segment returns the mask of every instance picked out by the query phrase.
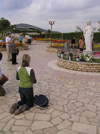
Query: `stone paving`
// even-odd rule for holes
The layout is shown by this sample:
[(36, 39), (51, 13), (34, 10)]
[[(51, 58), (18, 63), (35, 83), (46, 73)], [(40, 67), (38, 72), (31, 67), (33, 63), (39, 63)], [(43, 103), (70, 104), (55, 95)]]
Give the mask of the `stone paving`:
[[(2, 61), (0, 61), (0, 65), (3, 73), (9, 77), (9, 81), (2, 86), (6, 89), (6, 94), (4, 97), (0, 97), (0, 134), (100, 134), (100, 73), (87, 73), (65, 70), (59, 67), (59, 69), (55, 63), (57, 57), (56, 53), (50, 52), (45, 51), (49, 43), (38, 43), (34, 42), (29, 46), (29, 50), (20, 51), (18, 58), (18, 65), (13, 65), (9, 62), (6, 61), (6, 52), (2, 52), (4, 56)], [(20, 99), (18, 91), (18, 82), (15, 78), (16, 74), (16, 70), (21, 64), (21, 56), (26, 53), (31, 55), (31, 66), (35, 71), (36, 77), (38, 82), (34, 86), (34, 94), (44, 94), (50, 99), (50, 104), (49, 108), (44, 110), (33, 107), (28, 111), (16, 116), (9, 113), (9, 109), (12, 104)]]

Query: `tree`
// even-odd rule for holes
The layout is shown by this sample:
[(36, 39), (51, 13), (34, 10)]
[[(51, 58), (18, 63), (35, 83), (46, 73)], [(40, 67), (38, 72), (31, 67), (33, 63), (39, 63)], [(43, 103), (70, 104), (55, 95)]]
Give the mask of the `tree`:
[(1, 18), (0, 21), (0, 31), (3, 31), (7, 29), (10, 25), (10, 21), (6, 20), (8, 19)]
[(16, 29), (16, 25), (14, 25), (16, 24), (12, 25), (9, 27), (13, 30), (15, 27)]
[[(78, 26), (76, 26), (77, 30), (76, 30), (77, 32), (83, 32), (83, 30), (81, 29), (81, 27)], [(77, 31), (78, 30), (78, 31)]]
[(37, 29), (37, 31), (36, 29), (37, 33), (40, 33), (41, 35), (42, 31), (41, 29)]
[[(75, 27), (77, 28), (76, 32), (83, 32), (82, 28), (78, 26)], [(93, 30), (96, 31), (96, 27), (93, 27)]]
[(12, 31), (10, 32), (16, 32), (17, 28), (16, 29), (16, 25), (12, 25), (8, 28)]
[(48, 29), (47, 33), (51, 33), (51, 31), (52, 30)]

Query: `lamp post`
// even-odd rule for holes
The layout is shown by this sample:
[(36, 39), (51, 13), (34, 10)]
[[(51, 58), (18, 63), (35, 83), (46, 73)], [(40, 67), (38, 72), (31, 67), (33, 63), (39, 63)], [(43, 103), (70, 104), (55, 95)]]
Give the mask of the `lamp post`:
[(51, 26), (51, 47), (52, 45), (52, 26), (55, 22), (55, 20), (53, 19), (49, 19), (49, 23)]

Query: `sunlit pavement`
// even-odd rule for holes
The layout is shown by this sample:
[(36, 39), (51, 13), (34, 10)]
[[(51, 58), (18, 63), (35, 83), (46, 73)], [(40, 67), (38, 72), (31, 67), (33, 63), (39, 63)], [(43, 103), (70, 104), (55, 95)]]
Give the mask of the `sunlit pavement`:
[[(100, 73), (86, 73), (66, 70), (61, 68), (56, 65), (57, 59), (57, 54), (53, 52), (47, 52), (46, 49), (49, 43), (40, 43), (34, 42), (29, 46), (29, 50), (20, 51), (19, 56), (17, 57), (19, 65), (12, 65), (11, 62), (7, 62), (6, 57), (6, 52), (2, 52), (3, 54), (3, 59), (0, 63), (1, 68), (3, 73), (9, 77), (9, 81), (5, 83), (3, 87), (4, 87), (6, 91), (6, 95), (4, 97), (0, 97), (0, 134), (100, 134)], [(16, 79), (16, 71), (19, 66), (21, 66), (21, 59), (23, 54), (28, 53), (31, 57), (31, 67), (34, 69), (37, 80), (37, 82), (34, 86), (34, 95), (42, 94), (46, 95), (49, 99), (51, 105), (46, 109), (42, 110), (38, 108), (33, 107), (28, 111), (16, 116), (9, 113), (9, 109), (12, 104), (20, 99), (18, 91), (18, 83), (19, 83)]]

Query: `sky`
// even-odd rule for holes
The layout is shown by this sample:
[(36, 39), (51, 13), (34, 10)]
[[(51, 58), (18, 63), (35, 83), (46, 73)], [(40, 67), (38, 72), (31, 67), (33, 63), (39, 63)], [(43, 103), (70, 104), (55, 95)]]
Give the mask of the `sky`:
[(84, 28), (88, 20), (91, 20), (92, 26), (98, 28), (98, 21), (100, 21), (100, 0), (0, 0), (0, 18), (3, 17), (6, 19), (8, 19), (10, 21), (11, 25), (15, 24), (24, 23), (39, 27), (47, 30), (50, 29), (51, 29), (51, 27), (48, 21), (50, 19), (55, 19), (55, 23), (52, 28), (53, 31), (58, 31), (64, 33), (70, 32), (74, 32), (77, 30), (76, 26), (78, 26), (82, 28), (82, 31)]

